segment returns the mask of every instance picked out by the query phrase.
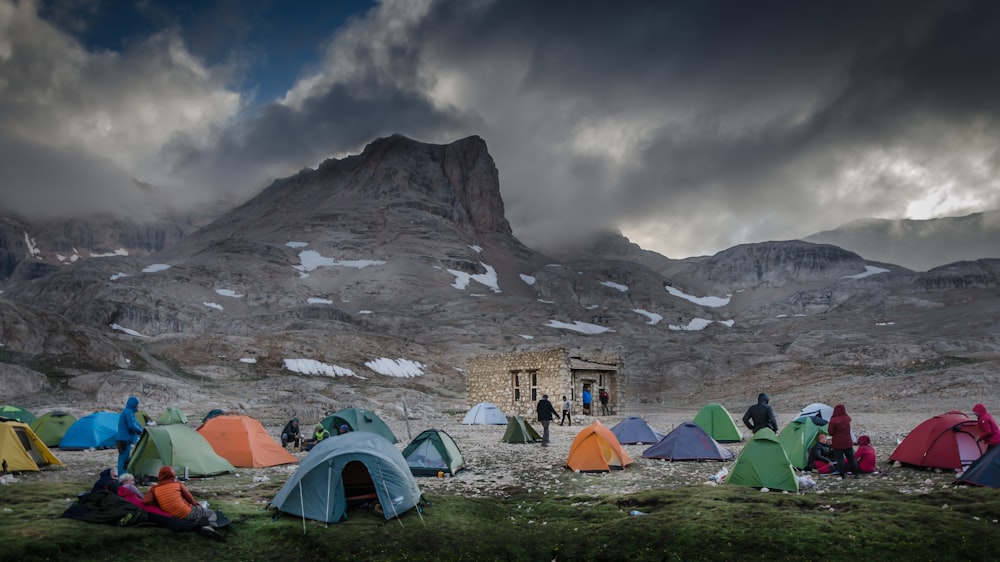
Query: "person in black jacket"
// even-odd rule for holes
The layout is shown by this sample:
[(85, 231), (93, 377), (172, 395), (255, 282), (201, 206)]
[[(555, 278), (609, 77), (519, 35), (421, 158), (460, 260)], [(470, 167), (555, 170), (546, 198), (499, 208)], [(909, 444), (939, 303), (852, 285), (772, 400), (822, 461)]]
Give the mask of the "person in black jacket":
[(281, 442), (283, 447), (287, 447), (291, 443), (294, 448), (300, 448), (302, 443), (303, 437), (299, 425), (299, 420), (297, 417), (293, 417), (284, 427), (281, 434)]
[(832, 447), (827, 442), (827, 437), (823, 434), (818, 434), (816, 442), (810, 450), (805, 466), (805, 470), (810, 472), (814, 470), (822, 472), (816, 461), (823, 463), (828, 467), (834, 464)]
[(548, 394), (543, 394), (542, 399), (539, 400), (536, 407), (537, 417), (543, 428), (541, 447), (547, 447), (549, 442), (549, 427), (550, 423), (554, 417), (558, 417), (558, 413), (548, 398)]
[(778, 431), (775, 415), (772, 408), (769, 404), (769, 396), (765, 393), (759, 393), (757, 404), (750, 406), (743, 417), (744, 424), (754, 433), (765, 427), (770, 427), (776, 434)]

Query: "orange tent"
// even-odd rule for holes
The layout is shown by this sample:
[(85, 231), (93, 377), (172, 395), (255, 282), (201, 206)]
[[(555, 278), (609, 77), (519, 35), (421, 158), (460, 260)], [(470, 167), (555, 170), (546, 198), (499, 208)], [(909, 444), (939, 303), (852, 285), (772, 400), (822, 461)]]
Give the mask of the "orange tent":
[(607, 472), (613, 469), (622, 469), (635, 461), (626, 453), (613, 433), (599, 421), (596, 421), (579, 432), (572, 443), (566, 466), (576, 471), (587, 472)]
[(209, 443), (217, 454), (227, 460), (235, 467), (251, 467), (255, 468), (294, 463), (299, 460), (285, 450), (264, 428), (259, 421), (248, 416), (230, 414), (212, 417), (203, 424), (197, 430)]

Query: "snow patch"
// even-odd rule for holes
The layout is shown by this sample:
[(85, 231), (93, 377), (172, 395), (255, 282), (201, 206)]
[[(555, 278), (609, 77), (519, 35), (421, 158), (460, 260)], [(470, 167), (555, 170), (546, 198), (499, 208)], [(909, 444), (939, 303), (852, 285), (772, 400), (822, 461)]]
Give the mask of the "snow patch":
[(109, 325), (113, 330), (120, 331), (127, 334), (132, 336), (144, 338), (148, 338), (149, 336), (144, 335), (136, 331), (122, 326), (116, 323)]
[(610, 288), (616, 289), (621, 292), (625, 292), (628, 291), (629, 287), (625, 285), (620, 284), (609, 281), (600, 282), (600, 284)]
[(729, 304), (731, 299), (730, 295), (724, 298), (711, 296), (698, 297), (687, 294), (671, 286), (666, 286), (665, 288), (669, 294), (689, 301), (693, 303), (708, 307), (721, 307)]
[(866, 265), (864, 272), (852, 275), (848, 275), (842, 276), (842, 278), (853, 279), (860, 279), (882, 273), (886, 273), (890, 271), (887, 269), (869, 265)]
[(333, 304), (333, 301), (328, 299), (313, 297), (307, 299), (308, 304)]
[(560, 329), (565, 329), (579, 332), (587, 334), (598, 334), (613, 331), (615, 331), (606, 327), (593, 324), (575, 321), (571, 324), (554, 320), (550, 320), (545, 326)]
[(482, 274), (469, 274), (458, 270), (448, 269), (447, 271), (456, 277), (455, 282), (451, 285), (458, 289), (462, 290), (466, 289), (470, 281), (476, 281), (491, 289), (492, 293), (500, 293), (501, 291), (498, 285), (496, 270), (490, 265), (480, 262), (480, 263), (487, 271)]
[(663, 320), (663, 316), (659, 314), (651, 312), (641, 309), (633, 309), (633, 311), (650, 319), (647, 324), (651, 325), (655, 325)]
[(383, 375), (404, 378), (416, 377), (423, 374), (423, 369), (427, 367), (421, 363), (401, 358), (396, 360), (385, 358), (378, 358), (365, 363), (366, 366), (376, 372)]
[(166, 264), (157, 263), (159, 264), (153, 264), (146, 267), (141, 270), (145, 273), (153, 273), (163, 271), (168, 269), (172, 266)]
[(339, 366), (326, 364), (312, 359), (286, 359), (283, 360), (284, 367), (288, 370), (302, 374), (321, 375), (333, 377), (354, 377), (366, 380), (364, 377), (360, 377), (354, 373), (351, 369), (344, 368)]
[(213, 302), (203, 302), (202, 304), (207, 307), (213, 308), (219, 310), (224, 310), (223, 306)]
[(530, 275), (524, 274), (520, 274), (520, 277), (526, 284), (530, 286), (535, 284), (536, 282), (536, 278)]
[(387, 262), (380, 260), (337, 260), (330, 258), (323, 257), (319, 252), (311, 250), (307, 250), (299, 253), (301, 264), (293, 267), (303, 273), (315, 270), (320, 267), (333, 267), (337, 266), (352, 267), (360, 269), (368, 266), (379, 265), (383, 265)]
[(234, 298), (240, 298), (244, 296), (244, 295), (236, 293), (235, 291), (228, 289), (216, 289), (215, 292), (221, 296), (224, 296)]

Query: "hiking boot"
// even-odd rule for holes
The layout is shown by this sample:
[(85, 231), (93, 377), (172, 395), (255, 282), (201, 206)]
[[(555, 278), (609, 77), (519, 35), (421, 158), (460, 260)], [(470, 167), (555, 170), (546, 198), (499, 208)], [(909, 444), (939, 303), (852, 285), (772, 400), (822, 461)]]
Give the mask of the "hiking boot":
[(212, 539), (221, 542), (225, 542), (225, 537), (209, 526), (204, 526), (199, 529), (199, 533)]

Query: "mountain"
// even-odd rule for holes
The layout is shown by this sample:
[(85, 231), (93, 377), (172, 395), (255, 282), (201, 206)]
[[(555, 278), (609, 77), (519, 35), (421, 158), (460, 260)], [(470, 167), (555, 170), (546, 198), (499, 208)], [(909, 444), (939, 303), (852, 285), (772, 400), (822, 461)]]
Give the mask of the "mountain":
[[(788, 403), (848, 401), (855, 407), (922, 407), (919, 394), (932, 391), (948, 401), (986, 400), (1000, 376), (1000, 263), (996, 260), (958, 262), (920, 273), (833, 245), (792, 240), (740, 245), (707, 257), (673, 260), (643, 249), (613, 231), (548, 256), (524, 245), (515, 237), (505, 217), (498, 172), (484, 140), (473, 136), (440, 146), (397, 135), (373, 141), (361, 152), (276, 181), (256, 196), (205, 225), (136, 252), (81, 255), (83, 259), (52, 262), (46, 242), (16, 246), (33, 224), (16, 224), (5, 239), (16, 262), (0, 296), (0, 339), (4, 344), (0, 377), (21, 381), (1, 392), (27, 405), (54, 400), (113, 408), (138, 386), (161, 407), (190, 404), (315, 417), (334, 408), (398, 403), (401, 391), (410, 392), (412, 415), (464, 409), (465, 365), (475, 355), (558, 347), (586, 357), (614, 357), (622, 363), (623, 398), (633, 409), (700, 406), (712, 400), (742, 405), (765, 388)], [(93, 224), (74, 240), (100, 240), (109, 249), (111, 227)]]
[(805, 241), (835, 245), (855, 252), (874, 260), (898, 264), (916, 271), (924, 271), (953, 262), (1000, 257), (1000, 211), (990, 211), (963, 216), (922, 220), (900, 219), (862, 219), (850, 222), (835, 229), (821, 232), (805, 237)]

